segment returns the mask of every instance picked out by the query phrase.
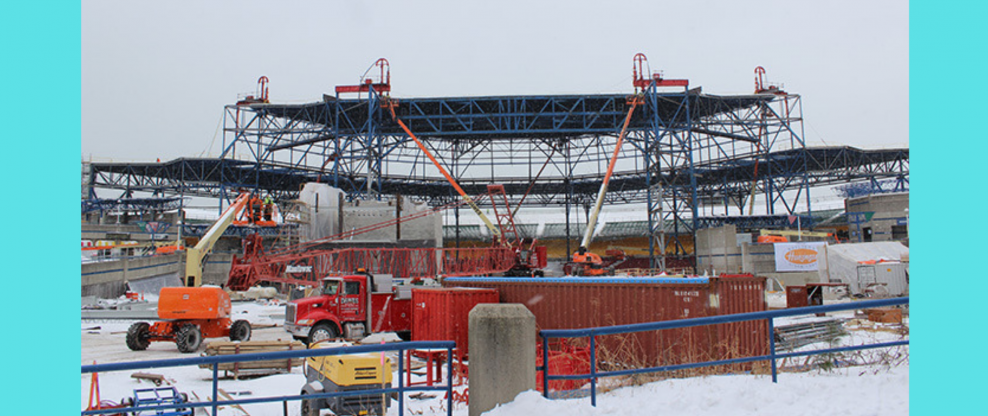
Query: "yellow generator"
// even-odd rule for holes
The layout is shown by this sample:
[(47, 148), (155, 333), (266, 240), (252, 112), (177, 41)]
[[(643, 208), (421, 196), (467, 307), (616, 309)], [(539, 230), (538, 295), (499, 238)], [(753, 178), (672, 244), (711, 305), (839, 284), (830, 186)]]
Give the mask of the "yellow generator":
[[(391, 387), (392, 377), (392, 365), (390, 359), (385, 358), (383, 367), (380, 353), (369, 353), (312, 357), (307, 358), (305, 368), (306, 382), (301, 391), (302, 395), (362, 390), (386, 389)], [(301, 415), (306, 416), (318, 416), (321, 409), (327, 408), (337, 415), (381, 415), (390, 404), (390, 396), (379, 394), (371, 395), (354, 395), (302, 400)]]

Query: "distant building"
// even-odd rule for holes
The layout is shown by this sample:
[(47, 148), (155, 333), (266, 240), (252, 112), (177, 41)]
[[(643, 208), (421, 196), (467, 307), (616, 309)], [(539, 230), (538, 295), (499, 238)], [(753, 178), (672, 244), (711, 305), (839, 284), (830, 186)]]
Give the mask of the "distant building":
[(898, 193), (881, 193), (845, 199), (845, 208), (850, 242), (864, 242), (893, 241), (908, 242), (908, 218), (909, 196), (908, 191)]

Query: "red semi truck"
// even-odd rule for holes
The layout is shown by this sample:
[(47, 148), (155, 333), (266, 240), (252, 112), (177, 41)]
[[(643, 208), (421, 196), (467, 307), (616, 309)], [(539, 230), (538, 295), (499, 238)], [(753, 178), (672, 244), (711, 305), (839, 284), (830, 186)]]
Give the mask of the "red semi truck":
[(318, 295), (290, 301), (286, 306), (285, 329), (297, 339), (311, 344), (320, 340), (337, 338), (358, 339), (372, 333), (385, 332), (395, 332), (403, 339), (409, 340), (411, 332), (411, 286), (395, 286), (392, 277), (388, 275), (373, 276), (367, 273), (353, 275), (326, 277)]

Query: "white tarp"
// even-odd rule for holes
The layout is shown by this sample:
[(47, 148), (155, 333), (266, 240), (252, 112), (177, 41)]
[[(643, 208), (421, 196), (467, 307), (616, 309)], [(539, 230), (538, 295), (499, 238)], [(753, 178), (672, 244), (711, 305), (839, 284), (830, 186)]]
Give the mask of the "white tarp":
[(813, 271), (819, 270), (819, 264), (818, 260), (824, 252), (825, 242), (798, 242), (794, 243), (775, 243), (774, 247), (776, 270), (778, 272), (790, 272)]
[(875, 261), (880, 260), (901, 261), (908, 257), (909, 248), (898, 242), (869, 242), (865, 243), (847, 243), (828, 246), (829, 280), (842, 282), (851, 284), (852, 293), (859, 293), (858, 282), (858, 267), (862, 261)]

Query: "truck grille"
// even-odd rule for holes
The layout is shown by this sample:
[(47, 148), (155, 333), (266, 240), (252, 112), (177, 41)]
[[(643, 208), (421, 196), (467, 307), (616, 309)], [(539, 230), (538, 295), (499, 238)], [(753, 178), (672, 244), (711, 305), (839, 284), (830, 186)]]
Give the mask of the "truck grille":
[(286, 305), (285, 322), (293, 324), (295, 323), (296, 311), (296, 305), (293, 303), (287, 303)]

